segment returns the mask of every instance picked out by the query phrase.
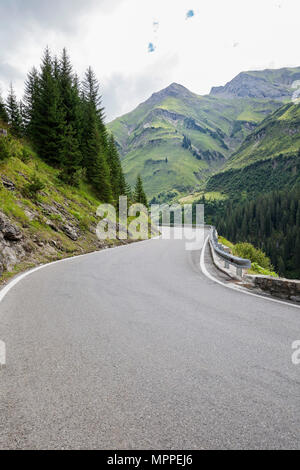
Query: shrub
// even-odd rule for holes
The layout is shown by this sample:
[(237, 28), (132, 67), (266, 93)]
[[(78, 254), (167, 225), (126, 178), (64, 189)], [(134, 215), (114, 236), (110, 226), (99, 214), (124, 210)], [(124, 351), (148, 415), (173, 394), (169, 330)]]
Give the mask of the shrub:
[(252, 263), (256, 263), (263, 268), (270, 270), (273, 270), (270, 260), (262, 250), (258, 249), (255, 248), (252, 244), (248, 243), (239, 243), (234, 246), (233, 250), (233, 254), (242, 258), (249, 259)]
[(27, 163), (28, 163), (31, 157), (31, 154), (29, 150), (28, 150), (25, 146), (22, 150), (21, 156), (20, 157), (22, 162), (26, 164)]
[(45, 187), (44, 183), (40, 180), (36, 174), (34, 174), (31, 182), (25, 185), (23, 189), (23, 191), (24, 195), (30, 198), (36, 199), (39, 192), (43, 190)]
[(0, 161), (2, 161), (9, 158), (11, 156), (10, 151), (9, 144), (7, 138), (1, 137), (0, 138)]

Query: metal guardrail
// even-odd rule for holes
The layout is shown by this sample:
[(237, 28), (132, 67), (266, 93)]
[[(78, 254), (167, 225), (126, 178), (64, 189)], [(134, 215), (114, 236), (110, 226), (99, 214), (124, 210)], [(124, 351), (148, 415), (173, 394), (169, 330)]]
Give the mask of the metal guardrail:
[(218, 241), (218, 236), (217, 231), (215, 227), (211, 227), (210, 236), (210, 241), (212, 248), (218, 256), (224, 260), (224, 268), (229, 270), (229, 266), (232, 265), (237, 268), (237, 276), (242, 276), (242, 269), (251, 269), (251, 261), (249, 260), (234, 256), (231, 254), (224, 251), (223, 247)]

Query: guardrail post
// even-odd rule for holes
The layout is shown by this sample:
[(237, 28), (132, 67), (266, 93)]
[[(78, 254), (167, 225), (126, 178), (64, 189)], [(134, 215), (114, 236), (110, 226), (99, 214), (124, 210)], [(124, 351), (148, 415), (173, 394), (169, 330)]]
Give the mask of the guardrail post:
[(238, 276), (242, 277), (243, 273), (242, 268), (241, 267), (237, 267), (237, 268), (236, 272)]
[(224, 265), (225, 269), (229, 269), (230, 265), (229, 267), (229, 262), (226, 260), (225, 259)]

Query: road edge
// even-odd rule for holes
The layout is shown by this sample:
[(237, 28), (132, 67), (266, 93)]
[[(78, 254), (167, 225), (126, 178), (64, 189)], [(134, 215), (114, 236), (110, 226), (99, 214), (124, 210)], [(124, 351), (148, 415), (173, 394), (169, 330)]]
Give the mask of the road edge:
[(300, 309), (300, 306), (295, 304), (276, 299), (261, 295), (250, 292), (238, 286), (232, 284), (228, 284), (224, 283), (209, 273), (206, 267), (205, 262), (205, 252), (208, 245), (209, 239), (209, 235), (205, 241), (201, 252), (200, 259), (200, 268), (202, 272), (207, 278), (216, 283), (223, 286), (223, 287), (228, 288), (247, 295), (253, 296), (257, 298), (264, 299), (273, 302), (288, 306), (295, 308)]

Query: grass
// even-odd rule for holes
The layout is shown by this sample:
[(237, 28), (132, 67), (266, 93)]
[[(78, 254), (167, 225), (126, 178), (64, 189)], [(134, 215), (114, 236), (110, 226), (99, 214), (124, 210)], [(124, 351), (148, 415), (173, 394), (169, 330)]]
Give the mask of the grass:
[(204, 196), (206, 200), (213, 201), (217, 201), (226, 200), (228, 197), (220, 192), (214, 191), (210, 192), (200, 191), (201, 192), (196, 192), (184, 197), (180, 198), (179, 201), (180, 204), (190, 204), (200, 199)]

